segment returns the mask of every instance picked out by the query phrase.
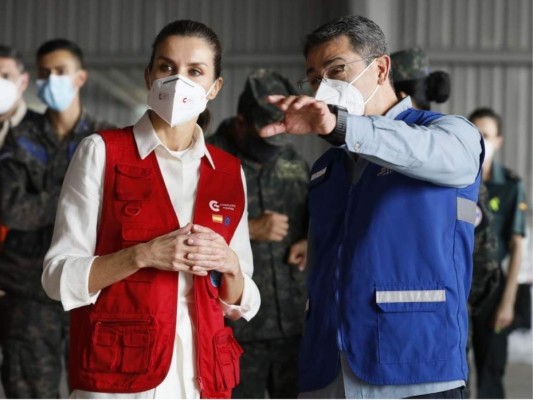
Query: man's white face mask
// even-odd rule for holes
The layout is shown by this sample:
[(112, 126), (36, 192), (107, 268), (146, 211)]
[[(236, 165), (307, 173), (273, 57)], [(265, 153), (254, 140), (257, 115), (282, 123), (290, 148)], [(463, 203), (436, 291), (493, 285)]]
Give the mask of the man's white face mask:
[(341, 80), (329, 79), (323, 79), (315, 95), (316, 100), (324, 101), (326, 103), (346, 108), (349, 114), (358, 115), (363, 115), (365, 110), (365, 106), (373, 97), (379, 88), (378, 84), (372, 94), (366, 99), (365, 101), (361, 92), (352, 84), (355, 82), (367, 71), (376, 60), (375, 58), (367, 67), (350, 82), (346, 82)]
[(214, 81), (207, 93), (203, 87), (181, 75), (177, 74), (172, 76), (158, 79), (153, 82), (148, 96), (147, 105), (172, 127), (182, 124), (191, 120), (199, 115), (205, 110), (208, 101), (207, 96), (214, 86)]
[(11, 110), (19, 98), (19, 96), (17, 84), (7, 79), (0, 78), (0, 114), (4, 114)]

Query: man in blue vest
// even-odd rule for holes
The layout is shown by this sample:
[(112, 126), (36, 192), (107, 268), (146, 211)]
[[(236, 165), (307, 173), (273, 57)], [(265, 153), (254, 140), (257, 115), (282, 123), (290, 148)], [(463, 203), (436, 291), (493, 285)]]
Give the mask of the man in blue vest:
[(465, 118), (412, 109), (411, 98), (397, 99), (390, 77), (390, 60), (383, 31), (373, 22), (361, 16), (348, 16), (329, 22), (308, 35), (305, 42), (306, 76), (302, 83), (313, 96), (269, 96), (267, 100), (285, 112), (284, 119), (261, 129), (262, 137), (285, 132), (296, 134), (317, 133), (336, 145), (319, 158), (312, 168), (309, 192), (309, 210), (308, 299), (304, 334), (300, 355), (300, 396), (306, 398), (401, 398), (405, 397), (444, 398), (461, 398), (467, 375), (466, 346), (468, 334), (467, 300), (471, 282), (475, 219), (480, 167), (483, 156), (481, 135)]

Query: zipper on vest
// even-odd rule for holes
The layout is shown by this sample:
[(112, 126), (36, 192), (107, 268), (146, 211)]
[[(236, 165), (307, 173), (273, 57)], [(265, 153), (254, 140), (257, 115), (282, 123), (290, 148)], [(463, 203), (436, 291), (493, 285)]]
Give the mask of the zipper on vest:
[(347, 203), (347, 210), (343, 223), (343, 230), (340, 243), (338, 248), (337, 255), (338, 259), (337, 266), (335, 272), (335, 300), (337, 304), (337, 343), (340, 351), (345, 351), (342, 330), (341, 321), (342, 323), (341, 314), (341, 301), (339, 289), (340, 286), (339, 283), (341, 279), (340, 272), (342, 265), (343, 259), (344, 245), (348, 229), (347, 228), (351, 212), (351, 208), (349, 206), (351, 203), (353, 190), (353, 186), (354, 185), (350, 184), (348, 195)]
[(193, 286), (195, 303), (194, 308), (195, 319), (196, 325), (195, 330), (196, 328), (196, 357), (197, 379), (200, 390), (200, 394), (203, 398), (204, 385), (201, 376), (201, 364), (200, 360), (201, 344), (200, 335), (201, 329), (199, 325), (199, 316), (198, 307), (199, 303), (197, 286), (199, 285), (197, 276), (193, 276)]

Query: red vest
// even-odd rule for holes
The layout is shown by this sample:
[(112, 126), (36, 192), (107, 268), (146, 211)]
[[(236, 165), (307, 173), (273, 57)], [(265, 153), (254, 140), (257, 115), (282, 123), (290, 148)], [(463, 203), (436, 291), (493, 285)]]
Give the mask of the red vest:
[[(71, 330), (69, 364), (69, 376), (71, 388), (98, 392), (131, 393), (149, 390), (159, 385), (168, 373), (173, 352), (176, 328), (178, 273), (149, 268), (144, 269), (102, 290), (95, 304), (71, 310)], [(106, 162), (102, 209), (96, 248), (96, 255), (105, 255), (139, 243), (145, 242), (179, 228), (179, 223), (164, 183), (154, 151), (142, 161), (138, 153), (132, 128), (100, 132), (106, 145)], [(220, 273), (212, 273), (206, 277), (193, 276), (194, 305), (191, 309), (191, 317), (194, 325), (195, 349), (198, 380), (202, 398), (229, 398), (233, 387), (239, 382), (239, 358), (242, 350), (233, 337), (231, 329), (224, 326), (223, 314), (218, 298)], [(212, 168), (206, 156), (202, 157), (193, 222), (208, 227), (219, 233), (229, 243), (243, 214), (245, 201), (239, 160), (216, 148), (208, 146), (216, 169)]]

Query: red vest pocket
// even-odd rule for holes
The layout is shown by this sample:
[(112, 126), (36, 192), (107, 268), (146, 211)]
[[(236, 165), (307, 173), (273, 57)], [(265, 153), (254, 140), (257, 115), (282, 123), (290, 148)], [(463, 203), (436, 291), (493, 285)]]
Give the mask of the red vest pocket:
[(153, 348), (155, 329), (153, 321), (150, 317), (135, 317), (105, 319), (97, 320), (93, 326), (91, 346), (87, 348), (84, 360), (84, 367), (89, 370), (103, 372), (143, 373), (148, 371), (150, 363), (150, 358)]
[(144, 168), (121, 164), (116, 164), (116, 178), (115, 189), (116, 195), (119, 200), (131, 201), (132, 200), (144, 200), (150, 198), (152, 191), (152, 170), (149, 168)]
[(222, 391), (231, 389), (238, 385), (240, 380), (240, 372), (239, 359), (243, 352), (241, 347), (234, 338), (232, 330), (230, 327), (223, 327), (214, 337), (215, 370), (215, 389), (218, 391)]

